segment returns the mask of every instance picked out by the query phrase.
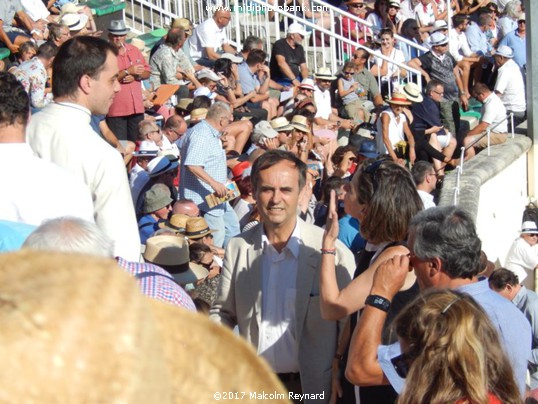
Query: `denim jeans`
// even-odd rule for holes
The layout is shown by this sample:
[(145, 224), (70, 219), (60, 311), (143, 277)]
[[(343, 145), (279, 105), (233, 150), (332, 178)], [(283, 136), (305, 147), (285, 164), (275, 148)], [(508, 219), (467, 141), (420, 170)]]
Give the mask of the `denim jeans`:
[(239, 221), (236, 213), (227, 201), (224, 205), (224, 214), (220, 216), (215, 216), (205, 212), (204, 217), (210, 229), (217, 230), (213, 235), (213, 242), (215, 246), (221, 247), (225, 248), (229, 240), (240, 233)]

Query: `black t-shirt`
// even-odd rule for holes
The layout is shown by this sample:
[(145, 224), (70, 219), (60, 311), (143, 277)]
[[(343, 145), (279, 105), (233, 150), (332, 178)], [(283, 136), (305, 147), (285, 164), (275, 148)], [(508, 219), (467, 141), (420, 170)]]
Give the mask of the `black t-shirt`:
[(283, 74), (277, 62), (276, 57), (278, 55), (283, 55), (293, 73), (296, 77), (300, 76), (300, 65), (306, 62), (304, 50), (302, 45), (297, 45), (293, 50), (284, 37), (281, 39), (276, 41), (274, 44), (270, 61), (270, 66), (271, 78), (275, 80), (289, 78)]

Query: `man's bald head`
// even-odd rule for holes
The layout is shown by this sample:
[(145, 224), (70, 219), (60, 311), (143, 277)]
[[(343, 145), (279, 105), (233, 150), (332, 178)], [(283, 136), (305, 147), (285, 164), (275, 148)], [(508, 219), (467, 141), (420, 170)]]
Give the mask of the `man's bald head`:
[(229, 9), (224, 8), (220, 8), (215, 11), (213, 18), (218, 26), (222, 28), (226, 27), (229, 23), (231, 19), (231, 13)]

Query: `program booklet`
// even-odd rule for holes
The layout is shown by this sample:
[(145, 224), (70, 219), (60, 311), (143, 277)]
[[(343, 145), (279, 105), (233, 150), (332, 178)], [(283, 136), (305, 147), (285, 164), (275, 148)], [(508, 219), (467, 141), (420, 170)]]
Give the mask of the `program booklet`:
[(240, 196), (240, 192), (235, 182), (231, 182), (226, 185), (227, 189), (227, 193), (224, 197), (219, 197), (214, 193), (210, 194), (205, 197), (209, 207), (212, 208), (222, 203), (227, 202), (236, 198)]

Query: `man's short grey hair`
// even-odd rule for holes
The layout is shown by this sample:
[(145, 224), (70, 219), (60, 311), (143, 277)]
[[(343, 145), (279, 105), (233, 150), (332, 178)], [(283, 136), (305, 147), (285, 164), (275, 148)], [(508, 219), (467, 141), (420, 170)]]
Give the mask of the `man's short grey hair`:
[(444, 84), (438, 80), (434, 79), (431, 79), (427, 84), (425, 93), (428, 95), (430, 95), (432, 91), (435, 91), (438, 86), (442, 86), (444, 90)]
[(420, 212), (410, 221), (410, 236), (413, 240), (413, 254), (423, 260), (438, 258), (442, 263), (442, 270), (452, 279), (471, 279), (480, 272), (481, 241), (478, 237), (473, 219), (465, 210), (455, 206), (447, 206), (431, 208)]
[(206, 119), (212, 120), (216, 120), (221, 119), (221, 118), (230, 116), (231, 112), (231, 110), (228, 104), (223, 102), (216, 102), (209, 108)]
[(105, 233), (98, 228), (96, 224), (89, 222), (79, 218), (66, 216), (49, 220), (40, 225), (35, 231), (31, 233), (24, 243), (22, 247), (34, 250), (77, 253), (109, 258), (114, 258), (114, 243)]

